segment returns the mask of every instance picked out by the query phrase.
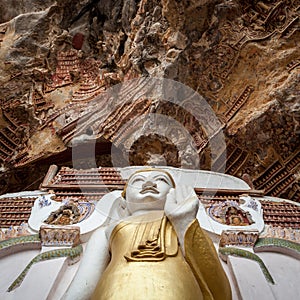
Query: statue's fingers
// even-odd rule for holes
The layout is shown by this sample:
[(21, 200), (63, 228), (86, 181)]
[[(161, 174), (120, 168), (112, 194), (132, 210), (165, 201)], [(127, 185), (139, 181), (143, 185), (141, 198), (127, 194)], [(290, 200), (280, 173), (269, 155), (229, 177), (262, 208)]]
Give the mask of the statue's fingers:
[(176, 198), (175, 195), (176, 197), (175, 192), (176, 190), (173, 188), (171, 188), (168, 193), (167, 198), (171, 199), (168, 201), (172, 200), (170, 201), (176, 202)]
[(167, 195), (166, 201), (166, 205), (171, 206), (176, 204), (177, 203), (176, 198), (175, 189), (173, 188), (171, 188)]
[(186, 211), (190, 211), (190, 212), (194, 211), (198, 211), (199, 205), (199, 201), (196, 195), (192, 194), (189, 194), (189, 197), (187, 198), (186, 199), (182, 204), (182, 206), (184, 206)]
[(178, 196), (177, 198), (181, 200), (179, 201), (176, 202), (184, 203), (190, 198), (194, 196), (195, 194), (193, 188), (189, 186), (181, 186), (181, 187), (178, 191)]
[(191, 198), (195, 196), (195, 194), (194, 190), (191, 186), (187, 186), (186, 188), (186, 192), (187, 198)]
[(182, 191), (183, 187), (181, 185), (180, 187), (178, 186), (175, 191), (176, 204), (177, 202), (178, 204), (182, 202), (183, 201), (182, 197), (183, 193)]
[(183, 185), (179, 187), (176, 190), (176, 195), (177, 203), (182, 203), (186, 200), (188, 195), (187, 194), (187, 187)]

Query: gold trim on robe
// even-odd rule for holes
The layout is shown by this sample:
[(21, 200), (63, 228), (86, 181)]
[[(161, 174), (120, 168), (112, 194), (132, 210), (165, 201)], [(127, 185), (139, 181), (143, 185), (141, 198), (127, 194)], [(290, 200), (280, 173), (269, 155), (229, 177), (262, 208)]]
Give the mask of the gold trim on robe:
[(132, 251), (124, 257), (129, 261), (160, 261), (164, 260), (167, 256), (176, 256), (178, 251), (178, 246), (177, 237), (174, 230), (172, 230), (170, 222), (167, 222), (166, 216), (162, 217), (160, 222), (156, 220), (157, 221), (151, 222), (141, 222), (139, 226), (137, 227), (134, 235)]
[(195, 219), (190, 225), (185, 235), (185, 242), (184, 246), (186, 259), (189, 264), (190, 265), (203, 293), (204, 300), (228, 300), (232, 299), (230, 284), (226, 275), (222, 267), (216, 251), (211, 240), (207, 235), (200, 227), (198, 220)]
[[(158, 300), (198, 300), (219, 299), (226, 300), (230, 299), (230, 286), (226, 286), (228, 282), (213, 245), (209, 238), (203, 233), (197, 222), (192, 223), (185, 236), (187, 260), (185, 259), (178, 245), (178, 240), (175, 232), (171, 224), (166, 217), (163, 217), (163, 212), (151, 212), (144, 215), (129, 218), (115, 227), (110, 237), (111, 261), (102, 275), (91, 299), (102, 300)], [(212, 263), (203, 262), (208, 259), (212, 259)], [(216, 276), (213, 281), (212, 276)], [(213, 254), (207, 253), (214, 251)]]

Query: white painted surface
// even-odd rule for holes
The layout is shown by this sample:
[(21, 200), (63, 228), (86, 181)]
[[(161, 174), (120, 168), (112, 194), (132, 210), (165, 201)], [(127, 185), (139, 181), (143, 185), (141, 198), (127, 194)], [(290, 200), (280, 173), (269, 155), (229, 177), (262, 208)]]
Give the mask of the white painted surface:
[[(40, 300), (47, 299), (52, 300), (59, 299), (66, 289), (74, 275), (79, 265), (79, 263), (69, 266), (66, 258), (64, 257), (35, 263), (31, 267), (20, 286), (11, 292), (7, 292), (8, 288), (12, 283), (20, 274), (31, 260), (40, 253), (37, 249), (28, 251), (21, 252), (5, 257), (0, 260), (0, 300), (17, 300), (21, 299)], [(55, 248), (50, 248), (44, 247), (42, 252), (47, 251)]]
[(279, 253), (263, 252), (258, 254), (263, 261), (271, 275), (275, 283), (274, 285), (269, 283), (262, 272), (258, 263), (254, 261), (244, 258), (229, 256), (228, 261), (227, 268), (232, 269), (233, 273), (231, 277), (233, 281), (238, 285), (235, 288), (236, 292), (241, 295), (241, 299), (246, 300), (258, 299), (261, 300), (269, 300), (274, 299), (278, 300), (295, 299), (299, 299), (300, 291), (300, 283), (299, 279), (300, 269), (300, 261), (294, 258)]
[(272, 276), (275, 282), (275, 285), (271, 285), (271, 289), (277, 300), (296, 299), (300, 299), (300, 261), (295, 258), (279, 253), (266, 252), (262, 252), (258, 254), (264, 262)]
[(13, 197), (33, 197), (47, 194), (48, 193), (38, 190), (34, 190), (36, 191), (26, 191), (14, 193), (9, 193), (1, 195), (0, 198)]
[[(273, 294), (270, 285), (266, 280), (262, 272), (258, 263), (254, 261), (244, 258), (229, 256), (228, 259), (228, 263), (231, 267), (232, 272), (234, 277), (233, 281), (236, 282), (236, 286), (237, 294), (239, 294), (243, 300), (268, 300), (277, 299)], [(289, 299), (296, 299), (294, 298), (286, 298)]]
[(0, 299), (8, 299), (7, 297), (9, 296), (6, 292), (8, 288), (30, 261), (34, 257), (39, 254), (39, 250), (30, 250), (18, 253), (17, 253), (4, 257), (0, 259)]

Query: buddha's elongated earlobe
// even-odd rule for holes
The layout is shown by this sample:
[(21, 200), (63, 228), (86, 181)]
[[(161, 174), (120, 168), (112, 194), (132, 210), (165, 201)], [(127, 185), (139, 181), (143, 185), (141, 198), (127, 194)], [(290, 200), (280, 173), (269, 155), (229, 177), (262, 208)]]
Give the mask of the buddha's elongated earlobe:
[(125, 198), (124, 197), (120, 197), (119, 199), (120, 203), (120, 207), (124, 210), (127, 208), (127, 204)]
[(127, 207), (127, 203), (125, 199), (123, 197), (119, 197), (118, 199), (119, 203), (118, 209), (118, 213), (120, 217), (125, 217), (129, 215), (130, 215)]

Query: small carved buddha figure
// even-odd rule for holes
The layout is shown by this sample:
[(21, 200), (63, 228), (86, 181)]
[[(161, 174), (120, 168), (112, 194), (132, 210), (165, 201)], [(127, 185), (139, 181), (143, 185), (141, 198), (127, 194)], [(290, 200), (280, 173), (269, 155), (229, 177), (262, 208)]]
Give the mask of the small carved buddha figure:
[(67, 225), (74, 224), (78, 222), (80, 217), (80, 213), (79, 210), (76, 205), (73, 201), (70, 202), (64, 205), (57, 210), (51, 213), (47, 219), (44, 222), (48, 224), (55, 225)]
[(231, 289), (212, 242), (208, 236), (202, 231), (196, 218), (199, 201), (192, 187), (176, 186), (171, 175), (163, 170), (157, 169), (145, 169), (135, 173), (129, 178), (120, 201), (120, 214), (124, 216), (114, 224), (112, 216), (107, 224), (99, 228), (90, 238), (78, 271), (74, 278), (63, 299), (109, 299), (113, 300), (162, 299), (189, 299), (193, 300), (206, 299), (217, 299), (224, 300), (231, 299)]
[(238, 215), (238, 210), (234, 207), (229, 207), (226, 213), (226, 224), (231, 225), (241, 225), (243, 224), (243, 220), (239, 214)]
[(227, 225), (240, 226), (245, 226), (250, 225), (254, 223), (249, 212), (245, 212), (241, 209), (239, 209), (233, 206), (230, 206), (227, 210), (225, 215), (226, 223)]

